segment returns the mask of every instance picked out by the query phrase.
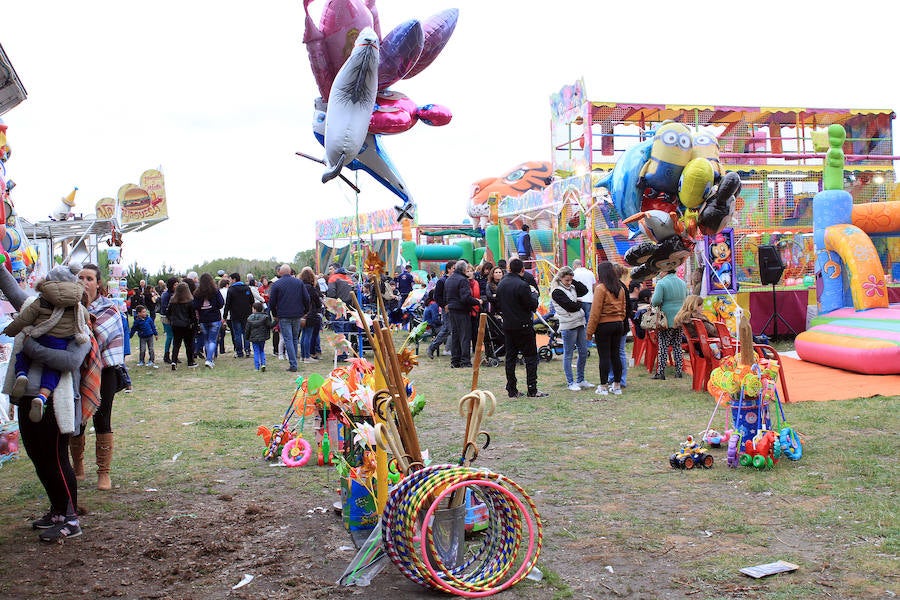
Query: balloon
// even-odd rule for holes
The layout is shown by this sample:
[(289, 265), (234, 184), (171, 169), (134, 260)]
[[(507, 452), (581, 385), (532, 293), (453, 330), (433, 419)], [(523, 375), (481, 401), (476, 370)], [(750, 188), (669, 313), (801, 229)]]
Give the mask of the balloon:
[(698, 157), (691, 160), (684, 169), (681, 176), (679, 190), (679, 199), (686, 208), (695, 208), (702, 203), (710, 192), (714, 181), (714, 172), (710, 162), (706, 158)]
[(369, 132), (376, 134), (392, 134), (401, 133), (408, 130), (420, 119), (428, 125), (439, 126), (447, 124), (453, 117), (448, 108), (432, 104), (419, 107), (403, 93), (386, 90), (378, 93), (374, 110), (369, 123)]
[(420, 22), (413, 19), (400, 24), (384, 37), (381, 43), (378, 73), (378, 90), (384, 90), (404, 77), (412, 68), (422, 53), (424, 46), (424, 34)]
[(422, 53), (412, 68), (402, 79), (409, 79), (420, 73), (433, 62), (449, 40), (455, 28), (459, 12), (457, 8), (445, 10), (426, 19), (422, 25), (424, 37), (424, 43)]
[(372, 12), (362, 0), (329, 0), (322, 13), (319, 28), (313, 22), (308, 8), (313, 0), (304, 0), (304, 8), (306, 16), (303, 43), (306, 44), (312, 70), (321, 96), (327, 101), (336, 75), (348, 57), (347, 49), (357, 33), (368, 27), (372, 28), (376, 36), (381, 38)]
[(677, 193), (679, 180), (683, 170), (691, 158), (692, 140), (690, 130), (685, 124), (669, 121), (663, 123), (653, 134), (650, 157), (644, 165), (640, 174), (641, 180), (640, 187), (650, 187), (656, 190), (673, 194)]
[(370, 117), (375, 104), (377, 81), (377, 70), (379, 55), (379, 41), (373, 29), (367, 26), (359, 35), (350, 56), (335, 76), (332, 88), (332, 92), (325, 118), (325, 157), (327, 170), (322, 177), (323, 184), (337, 176), (343, 167), (355, 159), (359, 153), (366, 138)]
[(700, 210), (698, 221), (700, 232), (706, 235), (714, 235), (729, 225), (734, 212), (736, 196), (741, 192), (741, 181), (739, 175), (734, 172), (729, 172), (722, 179), (719, 185), (711, 197), (705, 202)]
[[(629, 148), (616, 163), (611, 171), (603, 175), (592, 184), (594, 188), (604, 187), (609, 191), (614, 206), (622, 219), (629, 217), (640, 211), (641, 205), (641, 192), (637, 185), (639, 178), (640, 171), (649, 158), (652, 146), (652, 138)], [(637, 226), (633, 225), (631, 231), (637, 231)]]
[(637, 213), (624, 220), (625, 224), (637, 222), (642, 233), (652, 241), (659, 242), (664, 239), (679, 233), (676, 218), (673, 214), (657, 210), (648, 211)]

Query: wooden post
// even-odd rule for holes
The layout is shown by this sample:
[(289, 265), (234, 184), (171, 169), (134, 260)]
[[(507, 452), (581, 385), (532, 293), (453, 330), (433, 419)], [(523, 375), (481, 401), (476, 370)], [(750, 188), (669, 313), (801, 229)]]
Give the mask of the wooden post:
[(481, 312), (479, 317), (479, 321), (476, 342), (475, 357), (474, 355), (471, 389), (473, 392), (476, 388), (477, 390), (479, 373), (482, 360), (483, 347), (487, 317), (487, 313)]

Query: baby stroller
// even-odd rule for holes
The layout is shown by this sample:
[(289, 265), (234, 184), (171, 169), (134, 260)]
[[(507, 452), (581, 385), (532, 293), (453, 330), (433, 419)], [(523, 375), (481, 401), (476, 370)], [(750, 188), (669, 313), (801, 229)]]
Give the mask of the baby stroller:
[(487, 313), (486, 325), (483, 343), (484, 348), (482, 362), (485, 366), (494, 367), (499, 366), (501, 357), (505, 356), (504, 343), (504, 336), (502, 326), (502, 320), (499, 314), (495, 314)]
[(538, 355), (540, 359), (549, 362), (553, 359), (554, 355), (563, 353), (563, 346), (561, 336), (558, 330), (558, 320), (552, 312), (542, 316), (541, 312), (536, 312), (536, 318), (534, 322), (535, 332), (548, 335), (548, 342), (538, 348)]

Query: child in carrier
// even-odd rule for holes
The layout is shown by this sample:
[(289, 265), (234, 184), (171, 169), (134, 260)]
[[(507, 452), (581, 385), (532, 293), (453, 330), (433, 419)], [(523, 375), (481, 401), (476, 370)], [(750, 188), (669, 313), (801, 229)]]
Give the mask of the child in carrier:
[[(85, 289), (68, 267), (58, 265), (50, 271), (44, 280), (38, 283), (35, 289), (41, 295), (22, 308), (16, 317), (2, 332), (10, 336), (16, 336), (21, 332), (47, 348), (56, 349), (66, 349), (70, 341), (76, 339), (80, 344), (89, 341), (90, 329), (88, 312), (81, 302)], [(34, 423), (42, 419), (47, 400), (59, 384), (61, 373), (43, 364), (39, 393), (32, 401), (29, 417)], [(14, 399), (21, 398), (27, 388), (31, 359), (21, 352), (21, 344), (18, 339), (13, 347), (17, 352), (14, 365), (16, 377), (10, 396)]]

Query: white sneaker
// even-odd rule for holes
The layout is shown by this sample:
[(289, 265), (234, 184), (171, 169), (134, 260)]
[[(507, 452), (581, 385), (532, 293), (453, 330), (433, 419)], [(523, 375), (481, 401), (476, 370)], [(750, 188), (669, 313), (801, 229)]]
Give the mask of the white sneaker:
[(135, 365), (138, 366), (143, 366), (146, 364), (142, 361), (140, 361)]
[(595, 386), (591, 383), (586, 380), (582, 380), (582, 381), (576, 383), (583, 389), (589, 389)]
[(149, 362), (145, 364), (147, 365), (146, 366), (151, 368), (158, 369), (158, 366), (153, 362)]
[(621, 387), (614, 387), (610, 390), (612, 394), (617, 395), (622, 395), (622, 391)]
[(213, 362), (208, 360), (204, 362), (206, 367), (211, 369), (215, 366)]
[(598, 395), (604, 396), (609, 394), (608, 390), (607, 390), (606, 386), (600, 385), (599, 384), (596, 388), (595, 393)]
[(572, 383), (567, 386), (567, 390), (576, 392), (581, 390), (582, 389), (580, 385), (576, 383)]

